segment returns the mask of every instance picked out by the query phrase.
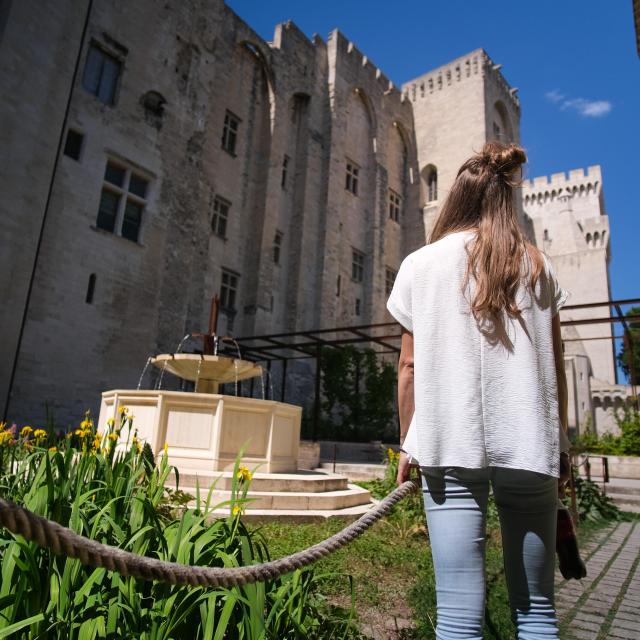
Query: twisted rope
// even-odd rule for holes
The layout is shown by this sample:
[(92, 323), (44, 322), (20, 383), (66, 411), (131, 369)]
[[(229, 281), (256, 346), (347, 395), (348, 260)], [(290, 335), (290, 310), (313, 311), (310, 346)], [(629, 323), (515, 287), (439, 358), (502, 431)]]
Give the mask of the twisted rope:
[(100, 543), (77, 534), (69, 529), (33, 513), (14, 503), (0, 499), (0, 524), (14, 534), (18, 534), (42, 547), (48, 548), (56, 554), (78, 559), (84, 565), (115, 571), (124, 576), (130, 576), (177, 585), (217, 587), (232, 587), (273, 579), (309, 565), (343, 547), (363, 533), (378, 520), (392, 510), (395, 504), (418, 488), (417, 481), (409, 480), (398, 487), (358, 520), (331, 537), (311, 547), (278, 560), (243, 567), (219, 568), (190, 566), (142, 556)]

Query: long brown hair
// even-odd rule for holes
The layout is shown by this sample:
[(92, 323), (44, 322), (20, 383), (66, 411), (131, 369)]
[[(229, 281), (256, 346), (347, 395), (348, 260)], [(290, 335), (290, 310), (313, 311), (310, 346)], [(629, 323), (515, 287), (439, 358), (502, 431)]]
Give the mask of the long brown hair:
[(520, 182), (515, 176), (516, 171), (528, 160), (524, 151), (519, 145), (487, 142), (481, 152), (468, 159), (460, 168), (431, 234), (430, 241), (432, 243), (451, 233), (464, 230), (477, 229), (476, 240), (467, 246), (469, 260), (464, 289), (472, 276), (476, 282), (475, 295), (470, 307), (476, 318), (498, 318), (503, 310), (511, 317), (518, 317), (519, 311), (516, 300), (519, 283), (528, 276), (532, 291), (543, 269), (542, 256), (537, 248), (525, 239), (518, 222), (514, 204), (514, 189)]

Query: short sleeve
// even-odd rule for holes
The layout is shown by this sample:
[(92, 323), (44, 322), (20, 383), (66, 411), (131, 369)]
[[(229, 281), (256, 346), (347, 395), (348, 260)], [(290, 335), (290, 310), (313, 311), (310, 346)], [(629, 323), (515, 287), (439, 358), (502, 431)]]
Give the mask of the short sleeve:
[(395, 279), (393, 287), (387, 303), (387, 309), (398, 322), (409, 331), (413, 333), (412, 312), (411, 297), (412, 275), (411, 261), (409, 256), (402, 263)]
[(552, 316), (555, 316), (565, 304), (570, 294), (567, 290), (563, 289), (558, 282), (556, 275), (550, 260), (545, 255), (545, 265), (547, 273), (550, 290), (550, 303), (552, 312)]

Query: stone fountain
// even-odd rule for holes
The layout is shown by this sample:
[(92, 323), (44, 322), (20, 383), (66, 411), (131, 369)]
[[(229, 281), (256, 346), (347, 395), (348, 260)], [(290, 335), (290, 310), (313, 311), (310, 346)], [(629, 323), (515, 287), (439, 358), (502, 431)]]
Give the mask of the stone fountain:
[[(296, 471), (300, 433), (301, 407), (271, 400), (239, 397), (237, 391), (239, 381), (263, 376), (262, 368), (255, 363), (236, 357), (218, 354), (218, 345), (226, 339), (215, 335), (218, 303), (217, 297), (213, 300), (209, 333), (187, 336), (203, 338), (203, 353), (178, 353), (158, 355), (147, 362), (162, 370), (158, 389), (112, 390), (103, 392), (98, 428), (104, 430), (110, 417), (118, 420), (118, 409), (125, 405), (134, 417), (134, 425), (140, 439), (148, 442), (157, 457), (167, 444), (171, 453), (171, 462), (182, 474), (232, 470), (238, 453), (243, 450), (242, 463), (263, 473), (290, 473)], [(166, 372), (194, 383), (194, 392), (162, 390), (161, 382)], [(235, 383), (236, 396), (219, 394), (219, 384)]]
[[(331, 517), (355, 519), (371, 507), (370, 492), (349, 482), (345, 476), (320, 470), (298, 470), (298, 457), (302, 408), (290, 404), (264, 399), (264, 383), (262, 381), (263, 399), (240, 397), (237, 389), (240, 381), (263, 376), (262, 368), (253, 362), (242, 359), (236, 343), (237, 357), (218, 353), (219, 344), (234, 340), (216, 336), (218, 301), (217, 295), (212, 301), (208, 333), (186, 335), (173, 353), (149, 358), (135, 390), (110, 390), (102, 394), (98, 429), (104, 432), (111, 417), (118, 423), (120, 407), (127, 407), (139, 439), (148, 443), (157, 458), (168, 445), (169, 462), (179, 470), (180, 487), (193, 495), (197, 486), (205, 495), (212, 486), (214, 504), (230, 500), (233, 468), (238, 454), (242, 451), (241, 463), (254, 472), (244, 518), (260, 520), (281, 519), (304, 521), (315, 521)], [(194, 392), (162, 390), (162, 380), (167, 372), (194, 384)], [(156, 389), (139, 389), (149, 364), (161, 370)], [(203, 338), (203, 353), (181, 353), (182, 346), (189, 337)], [(235, 395), (220, 394), (220, 384), (235, 385)], [(212, 515), (227, 516), (230, 509), (226, 506), (214, 511)]]

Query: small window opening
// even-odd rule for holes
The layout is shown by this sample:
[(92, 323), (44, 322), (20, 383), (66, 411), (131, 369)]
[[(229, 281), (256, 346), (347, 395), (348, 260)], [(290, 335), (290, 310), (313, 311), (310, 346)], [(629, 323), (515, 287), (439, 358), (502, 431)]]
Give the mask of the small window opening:
[(72, 129), (69, 129), (66, 137), (64, 150), (63, 154), (79, 162), (81, 154), (84, 139), (84, 135), (81, 133)]
[(280, 264), (281, 251), (283, 238), (283, 233), (277, 230), (274, 237), (273, 252), (273, 260), (275, 264)]
[(92, 273), (89, 277), (86, 295), (85, 303), (89, 304), (93, 303), (95, 287), (96, 279), (96, 274)]
[(231, 206), (230, 202), (224, 199), (219, 196), (215, 196), (214, 200), (211, 226), (213, 233), (221, 238), (225, 239), (229, 212)]
[(122, 67), (121, 61), (108, 53), (100, 47), (95, 44), (91, 44), (89, 48), (85, 65), (82, 82), (84, 89), (96, 97), (102, 102), (108, 105), (115, 104), (116, 91)]
[(357, 165), (351, 161), (347, 161), (346, 166), (346, 177), (345, 186), (346, 190), (354, 195), (358, 196), (359, 169), (358, 165)]
[(236, 300), (238, 289), (238, 274), (223, 268), (222, 271), (222, 275), (220, 297), (221, 309), (229, 311), (234, 311), (236, 308)]
[(395, 222), (399, 222), (401, 206), (402, 199), (400, 195), (395, 191), (393, 189), (389, 189), (389, 218)]
[(290, 159), (288, 155), (284, 155), (282, 164), (281, 185), (282, 190), (286, 190), (287, 186), (287, 179), (288, 167)]
[(438, 180), (437, 171), (434, 167), (430, 172), (428, 176), (427, 183), (427, 201), (430, 202), (438, 200)]
[(358, 282), (362, 282), (364, 278), (364, 261), (365, 257), (364, 254), (354, 249), (352, 252), (352, 277), (354, 281)]
[(240, 119), (229, 111), (227, 111), (225, 115), (222, 139), (222, 148), (232, 155), (236, 154), (237, 141)]
[(391, 294), (397, 273), (396, 271), (387, 267), (385, 271), (385, 290), (387, 298)]

